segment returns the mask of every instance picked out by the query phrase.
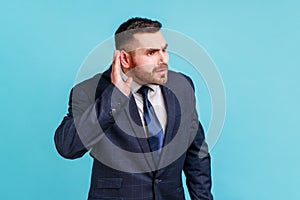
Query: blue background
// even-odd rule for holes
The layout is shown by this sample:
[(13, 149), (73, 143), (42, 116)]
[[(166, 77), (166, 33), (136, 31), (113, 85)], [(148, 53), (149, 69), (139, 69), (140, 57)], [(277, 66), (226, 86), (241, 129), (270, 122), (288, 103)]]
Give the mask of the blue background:
[[(297, 144), (300, 139), (299, 119), (300, 103), (299, 81), (300, 65), (299, 47), (300, 43), (300, 4), (296, 1), (287, 0), (271, 1), (230, 1), (222, 2), (194, 1), (113, 1), (109, 2), (99, 1), (20, 1), (12, 0), (0, 2), (0, 57), (1, 75), (0, 89), (1, 131), (0, 150), (1, 154), (0, 177), (0, 199), (23, 199), (29, 200), (36, 199), (51, 200), (55, 199), (72, 200), (86, 199), (89, 186), (91, 162), (91, 158), (87, 155), (80, 159), (72, 161), (61, 158), (55, 150), (53, 139), (54, 131), (66, 113), (69, 92), (74, 82), (79, 67), (90, 51), (98, 44), (111, 36), (120, 23), (133, 16), (143, 16), (160, 20), (166, 28), (170, 28), (186, 34), (204, 47), (217, 65), (225, 85), (227, 97), (227, 116), (222, 134), (217, 144), (212, 150), (213, 192), (215, 199), (228, 200), (265, 200), (300, 199), (300, 152)], [(209, 109), (205, 109), (207, 104), (207, 94), (201, 97), (201, 86), (197, 99), (204, 99), (204, 103), (200, 101), (201, 119), (205, 128), (209, 125)]]

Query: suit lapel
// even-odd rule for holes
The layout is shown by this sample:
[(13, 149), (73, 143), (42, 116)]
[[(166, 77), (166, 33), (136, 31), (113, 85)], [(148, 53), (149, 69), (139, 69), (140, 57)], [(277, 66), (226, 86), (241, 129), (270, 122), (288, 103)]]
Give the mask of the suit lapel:
[(167, 145), (172, 139), (174, 135), (173, 128), (174, 128), (176, 112), (175, 114), (175, 97), (174, 95), (169, 88), (163, 86), (162, 88), (162, 92), (164, 97), (166, 110), (167, 114), (167, 125), (165, 130), (165, 134), (164, 145)]
[[(170, 89), (164, 86), (162, 86), (162, 92), (164, 97), (166, 110), (167, 114), (167, 125), (165, 131), (165, 137), (163, 145), (163, 148), (170, 143), (176, 133), (173, 131), (176, 121), (176, 111), (175, 96)], [(163, 163), (165, 155), (168, 154), (168, 153), (165, 148), (162, 149), (160, 159), (159, 165)]]

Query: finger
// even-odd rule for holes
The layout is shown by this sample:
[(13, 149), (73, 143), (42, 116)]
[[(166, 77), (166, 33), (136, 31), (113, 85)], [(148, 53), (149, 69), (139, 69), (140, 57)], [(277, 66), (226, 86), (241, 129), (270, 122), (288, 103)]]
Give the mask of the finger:
[(112, 66), (112, 74), (114, 77), (115, 78), (119, 79), (121, 77), (120, 72), (120, 52), (117, 50), (115, 50), (114, 55)]
[(114, 68), (115, 71), (116, 68), (114, 67), (120, 65), (120, 58), (119, 60), (120, 56), (120, 52), (117, 50), (115, 50), (114, 53), (113, 60), (112, 64)]

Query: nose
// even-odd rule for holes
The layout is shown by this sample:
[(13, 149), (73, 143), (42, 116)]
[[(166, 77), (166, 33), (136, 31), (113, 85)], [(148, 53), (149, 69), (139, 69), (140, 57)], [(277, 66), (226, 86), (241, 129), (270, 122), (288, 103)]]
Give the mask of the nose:
[(166, 50), (160, 50), (160, 62), (161, 64), (165, 64), (168, 65), (169, 58), (168, 51)]

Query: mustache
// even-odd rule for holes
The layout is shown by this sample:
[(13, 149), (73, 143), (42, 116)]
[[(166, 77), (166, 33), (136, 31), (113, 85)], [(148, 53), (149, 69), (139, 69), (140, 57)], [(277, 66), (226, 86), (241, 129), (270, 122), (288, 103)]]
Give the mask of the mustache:
[(166, 70), (168, 69), (168, 65), (166, 64), (162, 64), (158, 66), (153, 69), (153, 71), (157, 71)]
[(152, 72), (155, 72), (163, 70), (168, 70), (168, 64), (152, 65), (154, 64), (149, 64), (145, 65), (135, 65), (130, 69), (133, 70), (134, 70), (138, 67), (150, 67), (154, 68), (152, 70)]

